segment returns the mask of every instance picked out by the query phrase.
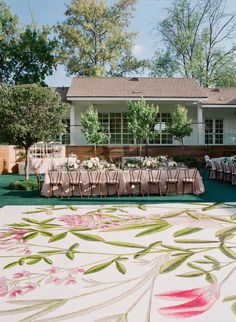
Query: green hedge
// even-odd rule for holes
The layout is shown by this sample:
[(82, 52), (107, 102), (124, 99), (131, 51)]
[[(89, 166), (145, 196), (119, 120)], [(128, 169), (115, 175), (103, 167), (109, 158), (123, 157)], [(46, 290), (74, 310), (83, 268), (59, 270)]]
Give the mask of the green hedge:
[(14, 190), (31, 190), (38, 189), (38, 184), (36, 180), (30, 180), (26, 181), (22, 180), (18, 180), (11, 182), (9, 185), (9, 189)]

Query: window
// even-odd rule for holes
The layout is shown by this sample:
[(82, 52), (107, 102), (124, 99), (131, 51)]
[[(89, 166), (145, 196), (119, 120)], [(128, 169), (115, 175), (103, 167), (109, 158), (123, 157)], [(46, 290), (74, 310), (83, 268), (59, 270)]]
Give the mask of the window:
[(108, 144), (133, 144), (134, 142), (132, 135), (128, 130), (128, 123), (127, 119), (123, 113), (98, 113), (99, 119), (103, 128), (103, 131), (109, 135), (110, 136)]
[(70, 119), (65, 119), (64, 121), (66, 125), (65, 133), (64, 133), (60, 136), (60, 140), (62, 144), (69, 145), (70, 143)]
[(161, 123), (159, 122), (165, 123), (165, 129), (162, 130), (157, 132), (154, 134), (154, 138), (150, 139), (149, 142), (151, 144), (171, 144), (173, 143), (173, 139), (171, 134), (168, 131), (168, 125), (170, 124), (171, 120), (171, 114), (169, 113), (158, 113), (156, 120), (156, 123)]
[(205, 144), (223, 144), (224, 139), (223, 135), (224, 129), (223, 119), (205, 119)]

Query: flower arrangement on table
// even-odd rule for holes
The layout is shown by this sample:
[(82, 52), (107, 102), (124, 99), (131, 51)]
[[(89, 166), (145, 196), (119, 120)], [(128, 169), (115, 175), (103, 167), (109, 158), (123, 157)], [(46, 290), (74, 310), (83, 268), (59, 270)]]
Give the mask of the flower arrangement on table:
[(126, 159), (128, 160), (124, 163), (123, 168), (126, 169), (139, 169), (140, 167), (140, 161), (138, 161), (134, 159)]
[(151, 169), (158, 169), (160, 167), (167, 167), (168, 165), (168, 157), (164, 155), (159, 155), (156, 157), (145, 157), (145, 158), (141, 160), (141, 164), (142, 168)]
[(231, 161), (234, 163), (236, 163), (236, 155), (234, 155), (230, 157)]
[(81, 165), (84, 169), (91, 170), (98, 170), (107, 169), (115, 166), (111, 163), (109, 163), (104, 159), (99, 159), (98, 157), (94, 157), (87, 160), (84, 160)]

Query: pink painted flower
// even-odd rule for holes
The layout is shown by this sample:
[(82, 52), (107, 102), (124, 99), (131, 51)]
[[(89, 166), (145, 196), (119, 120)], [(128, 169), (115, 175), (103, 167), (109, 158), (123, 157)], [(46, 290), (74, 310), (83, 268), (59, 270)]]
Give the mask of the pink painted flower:
[(77, 268), (73, 268), (69, 270), (70, 274), (73, 274), (84, 273), (85, 269), (79, 267)]
[(21, 295), (23, 294), (23, 290), (22, 287), (18, 286), (17, 286), (13, 288), (12, 288), (9, 293), (9, 296), (12, 297), (16, 297), (17, 295)]
[(27, 271), (23, 270), (23, 271), (16, 273), (13, 275), (13, 278), (20, 279), (18, 278), (28, 277), (32, 274), (31, 273)]
[(76, 284), (77, 282), (76, 278), (74, 277), (70, 274), (67, 274), (69, 275), (64, 278), (65, 284), (66, 285)]
[(49, 278), (45, 280), (45, 283), (50, 284), (48, 283), (53, 283), (57, 285), (59, 285), (64, 281), (62, 279), (54, 276), (50, 276)]
[(0, 297), (3, 297), (8, 294), (8, 289), (7, 282), (5, 277), (0, 277)]
[(173, 306), (163, 307), (159, 309), (159, 313), (164, 316), (172, 318), (186, 318), (198, 315), (203, 313), (210, 309), (219, 297), (220, 292), (220, 288), (218, 284), (212, 284), (202, 288), (198, 288), (187, 290), (180, 290), (161, 293), (154, 296), (164, 299), (175, 300), (177, 299), (182, 300), (191, 300), (181, 304)]
[(78, 227), (89, 228), (93, 228), (98, 226), (102, 223), (103, 217), (100, 215), (95, 215), (92, 214), (88, 215), (67, 215), (62, 217), (61, 216), (59, 220), (66, 224), (68, 226), (74, 228)]
[(55, 266), (51, 266), (51, 268), (47, 270), (44, 270), (47, 272), (51, 274), (59, 273), (57, 272), (61, 269)]
[(36, 289), (38, 285), (37, 283), (27, 283), (26, 285), (22, 287), (22, 294), (20, 295), (23, 295)]

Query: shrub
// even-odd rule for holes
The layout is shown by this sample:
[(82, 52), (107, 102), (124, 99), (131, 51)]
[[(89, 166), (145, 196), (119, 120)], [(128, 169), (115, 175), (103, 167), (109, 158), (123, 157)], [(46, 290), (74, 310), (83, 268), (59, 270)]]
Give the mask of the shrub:
[(9, 185), (9, 189), (14, 190), (31, 190), (38, 189), (38, 184), (36, 180), (30, 180), (26, 181), (22, 180), (18, 180), (11, 182)]
[(180, 163), (184, 162), (186, 166), (193, 168), (200, 168), (200, 164), (198, 160), (196, 158), (189, 156), (184, 156), (184, 161), (182, 155), (177, 155), (173, 157), (173, 160), (178, 163)]

